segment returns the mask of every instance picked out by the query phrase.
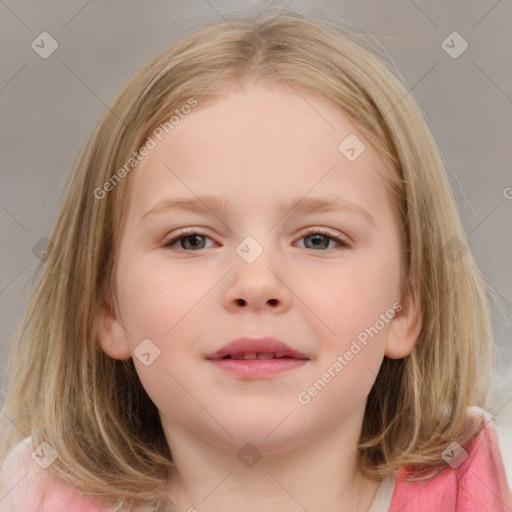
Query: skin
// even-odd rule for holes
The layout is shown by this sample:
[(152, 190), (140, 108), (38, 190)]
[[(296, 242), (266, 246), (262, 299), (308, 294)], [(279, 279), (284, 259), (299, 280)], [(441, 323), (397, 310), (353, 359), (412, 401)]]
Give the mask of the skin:
[[(323, 510), (329, 512), (368, 509), (379, 485), (357, 470), (356, 451), (367, 397), (384, 356), (398, 358), (407, 356), (419, 335), (420, 321), (409, 298), (401, 296), (399, 285), (402, 257), (400, 230), (386, 194), (381, 174), (390, 170), (340, 109), (310, 92), (254, 83), (234, 88), (222, 99), (199, 105), (151, 151), (129, 178), (133, 180), (126, 220), (122, 234), (117, 275), (119, 313), (103, 309), (100, 324), (100, 343), (107, 354), (118, 359), (130, 358), (142, 340), (150, 338), (161, 354), (148, 366), (133, 357), (140, 380), (160, 412), (163, 427), (176, 467), (168, 490), (180, 511), (194, 507), (202, 512)], [(223, 372), (204, 357), (239, 336), (263, 337), (274, 336), (311, 357), (305, 366), (262, 380), (242, 379)], [(298, 394), (309, 389), (350, 346), (353, 340), (398, 301), (403, 308), (306, 406), (298, 402)], [(350, 201), (366, 209), (374, 221), (366, 221), (362, 215), (343, 212), (322, 212), (285, 216), (277, 210), (279, 202), (304, 195)], [(208, 194), (230, 199), (232, 210), (197, 213), (170, 211), (140, 218), (162, 200), (178, 197), (194, 198)], [(366, 150), (352, 163), (338, 149), (339, 143), (352, 133), (366, 144)], [(249, 264), (235, 250), (247, 236), (253, 236), (264, 252)], [(187, 226), (201, 231), (196, 250), (190, 237), (165, 248), (162, 243)], [(250, 468), (237, 459), (237, 452), (250, 441), (263, 457)], [(303, 236), (308, 227), (328, 229), (330, 237), (339, 235), (351, 245), (347, 249), (322, 236), (314, 246), (315, 235)]]

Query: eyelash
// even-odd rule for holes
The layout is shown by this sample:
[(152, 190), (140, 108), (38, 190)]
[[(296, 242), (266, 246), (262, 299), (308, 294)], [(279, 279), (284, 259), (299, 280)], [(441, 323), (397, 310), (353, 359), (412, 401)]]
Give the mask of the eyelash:
[[(162, 247), (165, 248), (171, 248), (174, 244), (180, 240), (189, 236), (196, 235), (202, 236), (206, 238), (211, 238), (205, 234), (197, 230), (193, 229), (185, 229), (163, 242)], [(300, 238), (305, 238), (308, 236), (315, 234), (320, 234), (325, 236), (330, 239), (335, 241), (340, 245), (339, 249), (347, 249), (351, 247), (349, 243), (343, 239), (333, 235), (329, 232), (321, 228), (313, 228), (303, 234), (302, 234)], [(185, 249), (179, 248), (181, 250), (187, 252), (196, 252), (194, 251), (189, 251)]]

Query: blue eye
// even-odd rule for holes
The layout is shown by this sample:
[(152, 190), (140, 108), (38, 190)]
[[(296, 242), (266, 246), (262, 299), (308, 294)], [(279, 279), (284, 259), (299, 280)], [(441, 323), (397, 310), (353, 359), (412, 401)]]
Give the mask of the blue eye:
[[(209, 238), (204, 235), (196, 231), (192, 230), (187, 230), (181, 232), (174, 236), (163, 244), (164, 247), (171, 247), (180, 241), (182, 242), (180, 248), (187, 251), (190, 247), (192, 250), (196, 250), (204, 248), (204, 243), (201, 242), (201, 238), (204, 239)], [(185, 247), (186, 243), (185, 242), (191, 240), (192, 242), (189, 247)]]
[(327, 247), (331, 241), (335, 241), (342, 248), (349, 248), (350, 246), (347, 241), (335, 235), (333, 235), (329, 232), (319, 228), (315, 228), (303, 234), (301, 238), (307, 239), (314, 240), (313, 245), (315, 247), (323, 247), (325, 244), (325, 240), (327, 243)]
[[(181, 242), (179, 248), (186, 251), (203, 249), (205, 244), (205, 239), (212, 239), (207, 236), (194, 229), (187, 229), (178, 233), (163, 243), (163, 248), (171, 248), (179, 242)], [(331, 241), (336, 242), (340, 247), (342, 249), (351, 247), (349, 243), (343, 239), (331, 233), (320, 228), (314, 228), (303, 234), (300, 238), (303, 239), (308, 239), (313, 241), (313, 245), (305, 248), (328, 248)]]

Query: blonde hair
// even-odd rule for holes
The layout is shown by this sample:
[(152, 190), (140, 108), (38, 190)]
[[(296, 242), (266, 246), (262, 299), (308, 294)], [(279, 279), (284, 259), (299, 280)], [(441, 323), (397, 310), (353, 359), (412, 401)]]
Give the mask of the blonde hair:
[(179, 107), (195, 98), (200, 105), (225, 93), (230, 86), (252, 79), (291, 86), (322, 95), (344, 111), (393, 171), (386, 178), (390, 198), (404, 231), (404, 293), (411, 293), (422, 320), (421, 333), (410, 355), (397, 361), (385, 358), (368, 398), (360, 440), (360, 468), (377, 479), (405, 465), (416, 468), (411, 478), (430, 478), (445, 465), (440, 453), (454, 440), (464, 447), (482, 426), (468, 421), (467, 406), (484, 406), (492, 370), (493, 338), (486, 294), (491, 290), (476, 267), (433, 136), (407, 85), (382, 52), (364, 37), (302, 13), (267, 11), (248, 18), (206, 24), (169, 46), (134, 75), (105, 112), (81, 154), (50, 238), (50, 251), (38, 268), (45, 270), (15, 335), (9, 362), (10, 382), (3, 409), (2, 424), (1, 459), (27, 433), (34, 435), (34, 445), (46, 440), (59, 454), (51, 470), (103, 504), (163, 502), (172, 461), (156, 409), (140, 383), (132, 361), (113, 360), (103, 352), (98, 341), (97, 318), (107, 293), (116, 301), (115, 270), (130, 178), (120, 179), (102, 199), (96, 199), (92, 192), (102, 186), (139, 150), (149, 135)]

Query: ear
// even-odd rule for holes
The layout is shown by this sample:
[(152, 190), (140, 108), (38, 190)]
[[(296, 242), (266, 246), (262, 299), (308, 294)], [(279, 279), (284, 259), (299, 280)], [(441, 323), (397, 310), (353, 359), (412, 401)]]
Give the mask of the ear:
[(98, 328), (98, 335), (100, 344), (104, 352), (111, 357), (115, 359), (128, 359), (132, 356), (128, 342), (126, 332), (119, 318), (114, 309), (110, 300), (104, 302), (99, 309)]
[(420, 334), (422, 325), (422, 317), (419, 305), (417, 301), (414, 293), (407, 292), (400, 303), (401, 307), (394, 308), (396, 312), (395, 316), (390, 322), (385, 348), (385, 355), (391, 359), (400, 359), (406, 357), (412, 350)]

